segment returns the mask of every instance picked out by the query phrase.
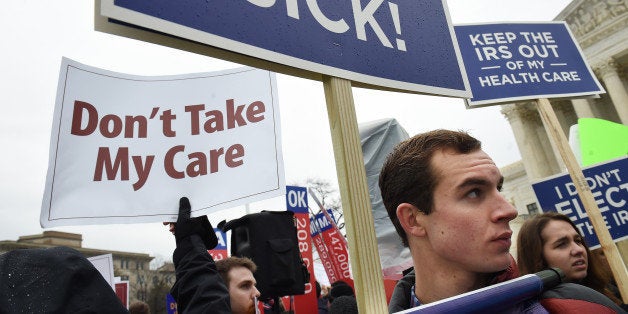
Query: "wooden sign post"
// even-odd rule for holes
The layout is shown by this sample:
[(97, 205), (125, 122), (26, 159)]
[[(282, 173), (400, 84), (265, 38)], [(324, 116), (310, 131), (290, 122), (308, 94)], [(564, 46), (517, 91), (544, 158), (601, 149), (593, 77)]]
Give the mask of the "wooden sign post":
[(336, 77), (324, 76), (323, 81), (330, 127), (344, 216), (346, 221), (348, 245), (356, 295), (359, 313), (386, 313), (387, 311), (382, 272), (379, 257), (370, 200), (366, 178), (365, 170), (350, 81)]
[(536, 100), (539, 113), (546, 126), (549, 136), (553, 141), (563, 160), (594, 229), (604, 253), (610, 265), (611, 270), (615, 278), (624, 303), (628, 303), (628, 271), (615, 244), (607, 228), (598, 206), (597, 205), (582, 171), (571, 149), (548, 99), (542, 98)]

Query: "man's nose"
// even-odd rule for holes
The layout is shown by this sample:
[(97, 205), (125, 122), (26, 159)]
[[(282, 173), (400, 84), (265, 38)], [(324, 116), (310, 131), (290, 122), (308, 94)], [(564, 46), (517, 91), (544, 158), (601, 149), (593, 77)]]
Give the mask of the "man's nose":
[(495, 207), (496, 205), (496, 210), (494, 211), (494, 215), (493, 217), (496, 222), (501, 220), (509, 222), (517, 217), (518, 213), (515, 207), (509, 202), (504, 198), (502, 194), (498, 192), (496, 198), (497, 196)]

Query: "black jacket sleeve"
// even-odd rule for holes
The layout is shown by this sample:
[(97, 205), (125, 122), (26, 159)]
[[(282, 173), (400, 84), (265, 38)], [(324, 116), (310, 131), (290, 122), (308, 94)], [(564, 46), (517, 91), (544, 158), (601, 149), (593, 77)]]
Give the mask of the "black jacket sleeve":
[(176, 274), (176, 281), (171, 290), (171, 294), (177, 302), (177, 309), (179, 313), (231, 313), (229, 294), (227, 287), (217, 271), (215, 264), (205, 245), (199, 235), (193, 234), (178, 242), (173, 257)]

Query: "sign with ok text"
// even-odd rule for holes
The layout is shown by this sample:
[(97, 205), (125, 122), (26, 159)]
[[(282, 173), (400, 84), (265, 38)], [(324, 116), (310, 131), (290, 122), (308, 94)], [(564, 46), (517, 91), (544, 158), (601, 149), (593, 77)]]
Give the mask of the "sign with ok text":
[[(628, 236), (628, 156), (623, 158), (584, 168), (583, 172), (586, 181), (599, 208), (611, 236), (615, 242), (622, 240)], [(593, 227), (578, 195), (575, 186), (568, 174), (554, 176), (533, 184), (532, 186), (541, 207), (545, 211), (553, 211), (567, 215), (574, 223), (584, 237), (588, 246), (596, 249), (599, 245), (599, 241), (594, 232)]]
[(297, 229), (297, 238), (299, 251), (300, 255), (310, 274), (310, 278), (309, 282), (305, 283), (304, 294), (295, 296), (294, 301), (295, 313), (312, 314), (318, 314), (316, 303), (317, 302), (315, 285), (316, 279), (314, 275), (314, 262), (312, 248), (312, 239), (310, 235), (310, 225), (307, 189), (305, 187), (293, 186), (286, 186), (286, 209), (294, 213), (295, 224)]
[(275, 74), (268, 71), (249, 68), (241, 68), (217, 72), (170, 76), (148, 77), (123, 74), (84, 65), (68, 59), (63, 59), (59, 81), (52, 130), (48, 172), (42, 204), (40, 222), (43, 227), (63, 225), (176, 221), (179, 199), (183, 196), (190, 198), (193, 217), (255, 201), (283, 195), (285, 188)]
[(548, 22), (544, 23), (520, 23), (459, 25), (454, 27), (467, 73), (473, 96), (466, 104), (475, 107), (491, 104), (541, 98), (562, 97), (579, 97), (604, 93), (604, 90), (587, 64), (581, 51), (565, 22)]

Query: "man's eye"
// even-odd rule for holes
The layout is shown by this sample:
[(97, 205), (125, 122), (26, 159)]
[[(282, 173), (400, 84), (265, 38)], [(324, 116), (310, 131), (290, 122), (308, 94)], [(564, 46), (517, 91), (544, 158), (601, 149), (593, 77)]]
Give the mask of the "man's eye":
[(477, 189), (474, 189), (467, 193), (467, 197), (471, 198), (475, 198), (479, 197), (480, 193), (481, 192)]
[(248, 290), (253, 289), (251, 288), (255, 285), (248, 283), (250, 284), (244, 284), (239, 287), (244, 290)]

